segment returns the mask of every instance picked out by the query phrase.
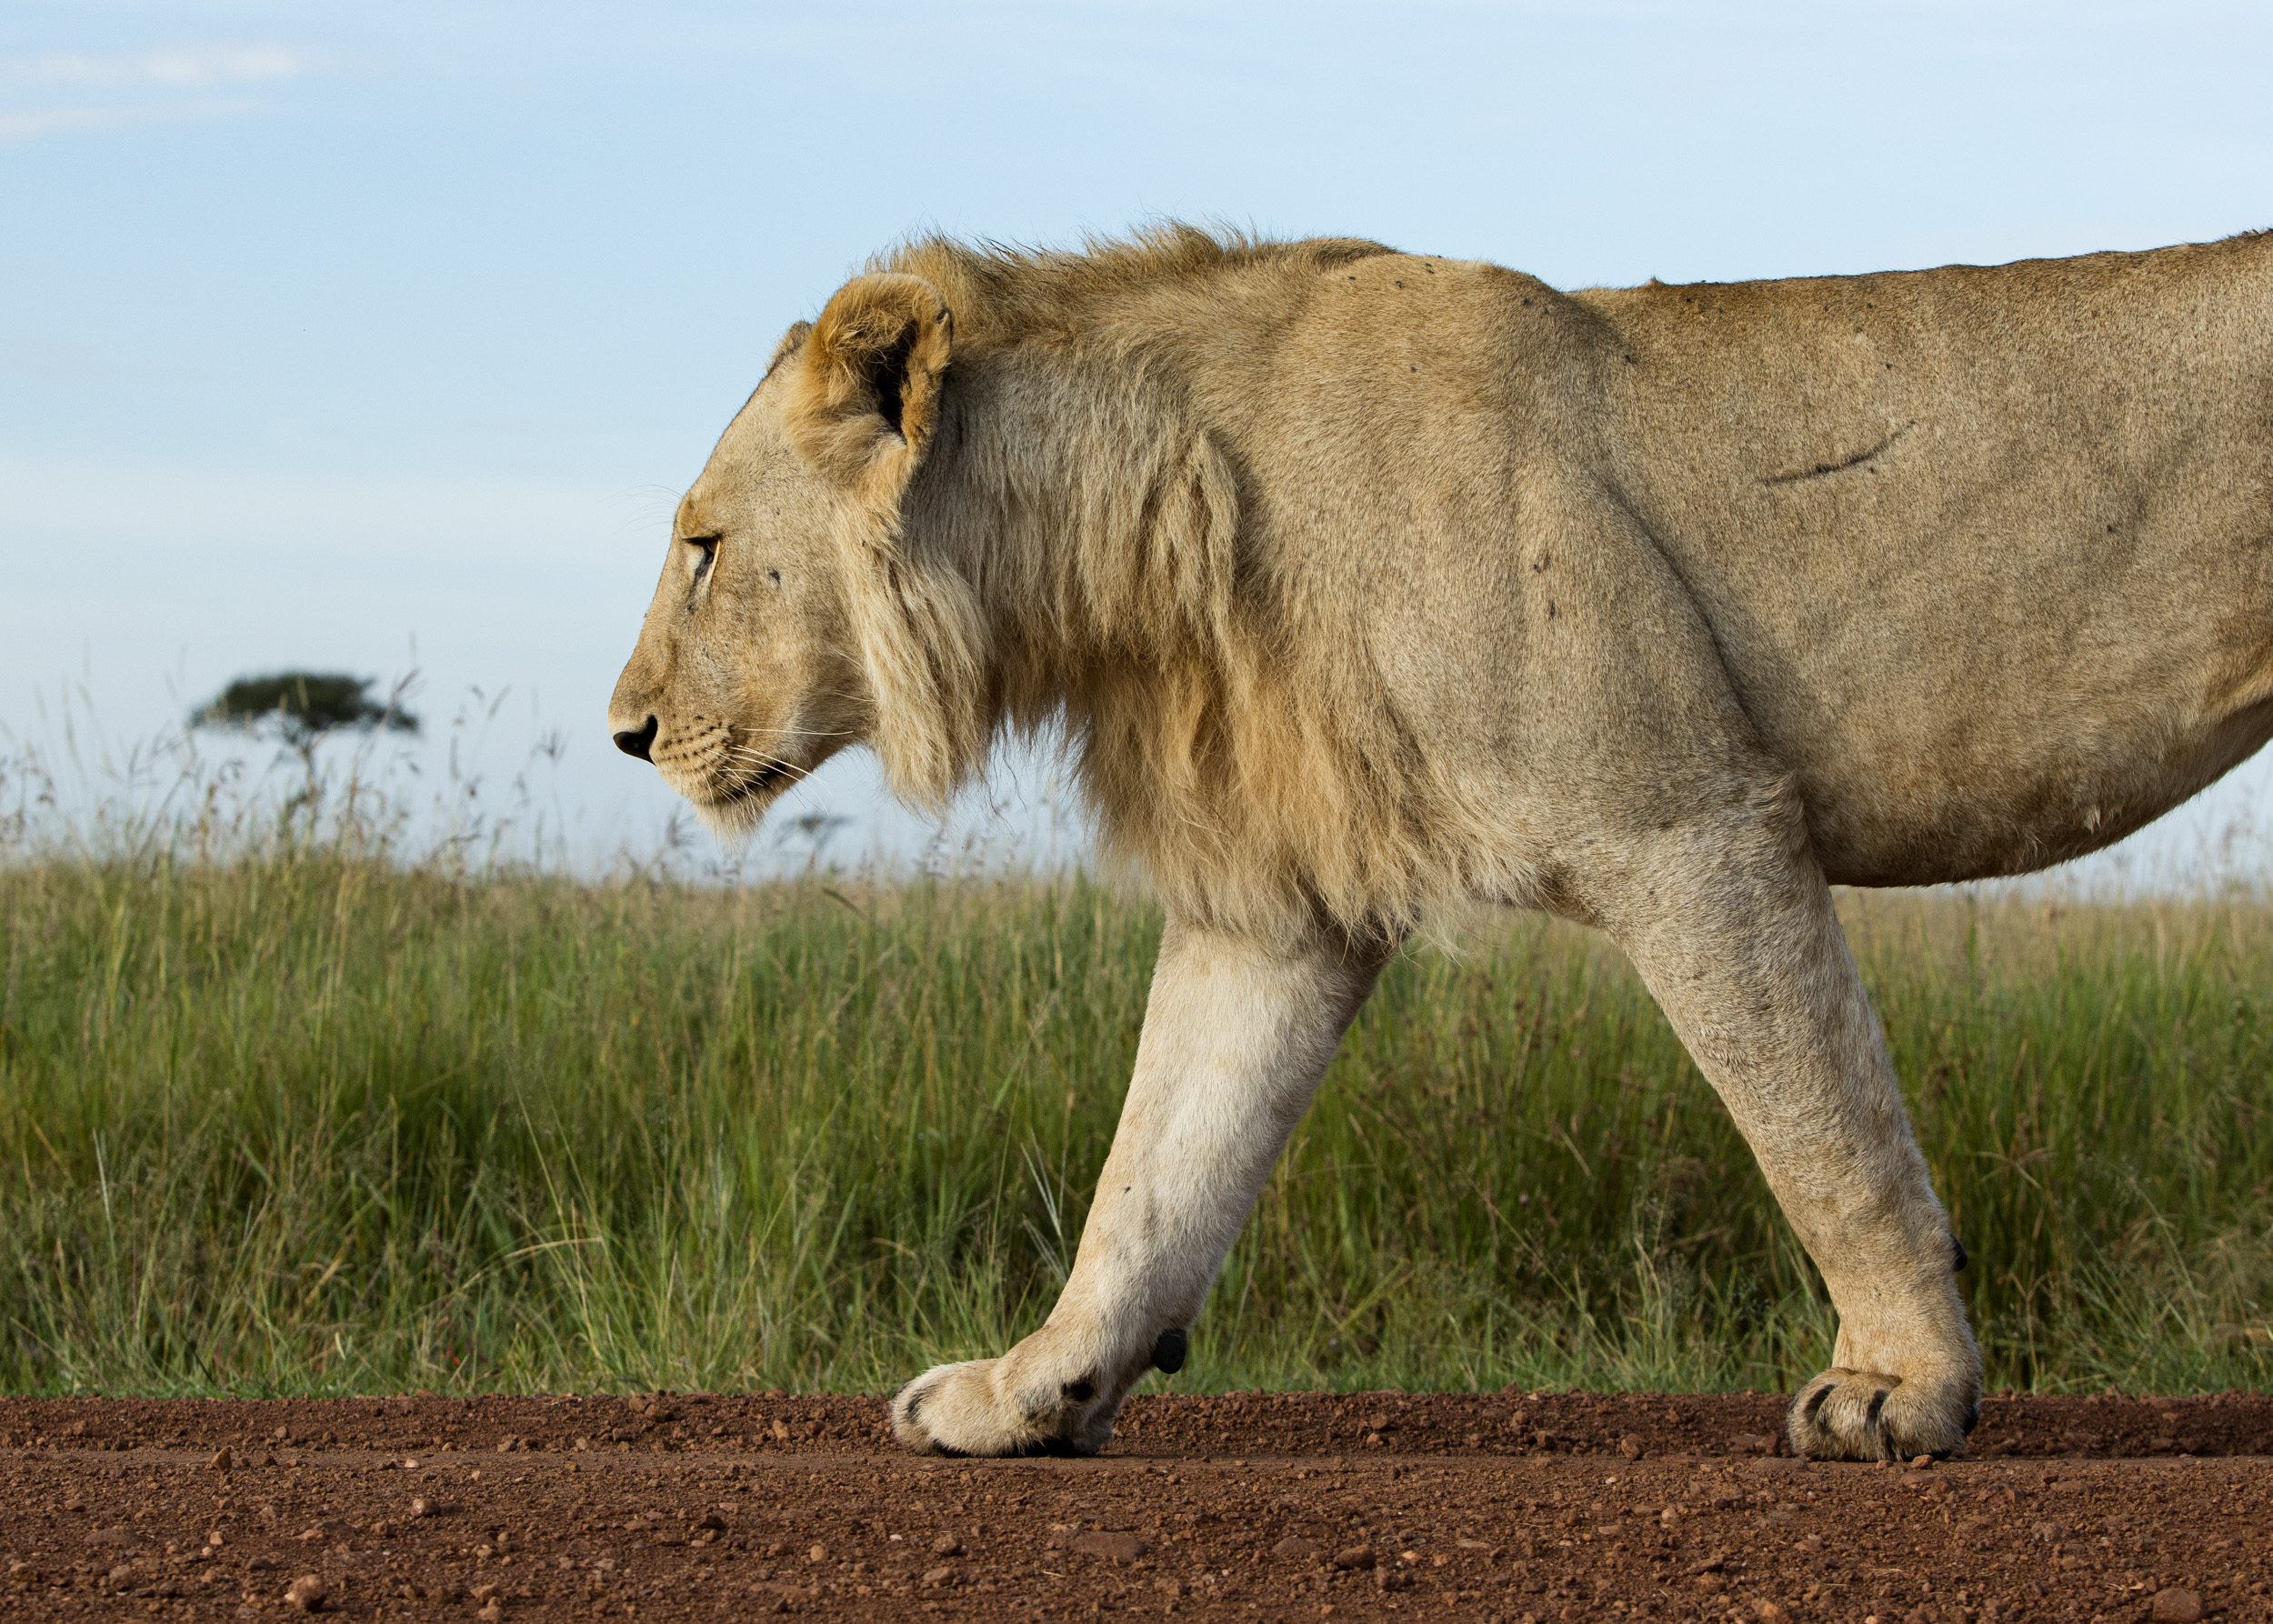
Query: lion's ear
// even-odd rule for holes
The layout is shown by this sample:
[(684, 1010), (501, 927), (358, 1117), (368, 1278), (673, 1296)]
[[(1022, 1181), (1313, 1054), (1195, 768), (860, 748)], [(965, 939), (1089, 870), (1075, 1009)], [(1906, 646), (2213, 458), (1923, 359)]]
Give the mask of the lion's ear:
[(793, 445), (822, 472), (839, 481), (896, 496), (925, 452), (936, 420), (941, 383), (949, 359), (952, 322), (946, 302), (935, 286), (915, 276), (884, 273), (860, 276), (841, 288), (824, 308), (803, 348), (799, 376), (794, 378), (784, 412)]
[(814, 326), (812, 322), (800, 320), (790, 326), (769, 357), (766, 370), (766, 376), (769, 377), (786, 358), (799, 349), (812, 333)]

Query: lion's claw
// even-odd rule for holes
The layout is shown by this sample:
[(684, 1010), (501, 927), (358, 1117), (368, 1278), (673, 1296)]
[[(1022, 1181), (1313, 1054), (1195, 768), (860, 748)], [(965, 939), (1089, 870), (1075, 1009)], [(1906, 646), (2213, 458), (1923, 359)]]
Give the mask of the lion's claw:
[(1945, 1389), (1927, 1381), (1906, 1381), (1894, 1376), (1833, 1368), (1817, 1376), (1797, 1398), (1788, 1418), (1787, 1434), (1797, 1454), (1817, 1459), (1902, 1459), (1925, 1455), (1943, 1459), (1958, 1453), (1978, 1418), (1978, 1396), (1972, 1392)]

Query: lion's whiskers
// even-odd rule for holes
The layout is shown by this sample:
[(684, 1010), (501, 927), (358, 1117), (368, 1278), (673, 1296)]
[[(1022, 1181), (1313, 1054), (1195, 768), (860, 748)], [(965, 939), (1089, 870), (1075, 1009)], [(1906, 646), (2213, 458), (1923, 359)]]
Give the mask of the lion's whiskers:
[[(722, 754), (729, 761), (756, 767), (760, 772), (776, 771), (788, 775), (792, 782), (801, 782), (811, 776), (812, 770), (777, 757), (743, 746), (730, 744), (724, 747)], [(748, 787), (749, 780), (746, 779), (736, 788)]]

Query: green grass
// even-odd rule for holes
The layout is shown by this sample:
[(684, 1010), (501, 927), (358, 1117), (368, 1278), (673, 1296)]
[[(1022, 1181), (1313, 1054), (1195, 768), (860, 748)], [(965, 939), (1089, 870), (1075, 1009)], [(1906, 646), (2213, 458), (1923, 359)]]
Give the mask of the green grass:
[[(455, 873), (446, 863), (357, 860), (340, 844), (275, 837), (232, 861), (187, 861), (172, 842), (107, 856), (32, 855), (0, 870), (0, 1390), (171, 1393), (646, 1387), (882, 1390), (932, 1360), (994, 1352), (1040, 1320), (1070, 1258), (1133, 1056), (1158, 923), (1148, 906), (1084, 880), (855, 887), (817, 880), (743, 888)], [(1397, 962), (1359, 1021), (1228, 1263), (1175, 1386), (1784, 1388), (1826, 1362), (1833, 1318), (1736, 1135), (1621, 958), (1592, 936), (1510, 916)], [(1845, 900), (1937, 1179), (1976, 1261), (1965, 1278), (1996, 1387), (2181, 1390), (2266, 1385), (2273, 1171), (2273, 907), (2253, 899), (2058, 908), (2018, 899), (1875, 896)]]

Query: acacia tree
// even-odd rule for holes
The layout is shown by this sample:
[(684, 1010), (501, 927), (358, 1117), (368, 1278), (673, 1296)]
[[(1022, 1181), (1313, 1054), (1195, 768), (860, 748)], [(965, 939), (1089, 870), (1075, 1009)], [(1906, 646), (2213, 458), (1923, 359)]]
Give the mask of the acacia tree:
[(369, 693), (376, 680), (338, 673), (285, 671), (235, 678), (216, 697), (194, 709), (189, 719), (192, 727), (221, 728), (273, 736), (301, 757), (312, 798), (315, 781), (315, 756), (317, 744), (335, 732), (386, 729), (416, 735), (422, 730), (419, 718), (401, 703), (401, 686), (381, 701)]

